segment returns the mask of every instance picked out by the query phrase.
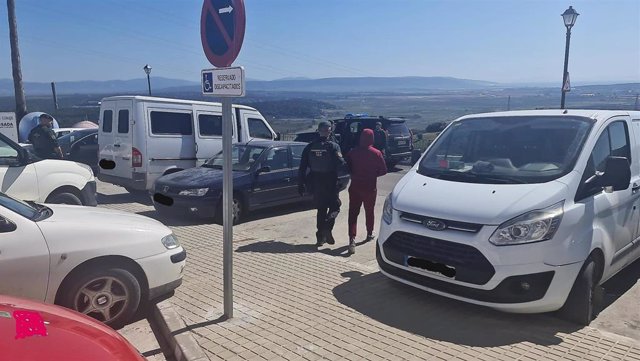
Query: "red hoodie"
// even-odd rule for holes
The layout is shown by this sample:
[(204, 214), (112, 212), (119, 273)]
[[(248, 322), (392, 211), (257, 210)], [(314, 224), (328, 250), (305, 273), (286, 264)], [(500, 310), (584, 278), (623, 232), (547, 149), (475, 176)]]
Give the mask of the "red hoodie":
[(374, 132), (370, 129), (364, 129), (361, 134), (358, 147), (354, 148), (347, 154), (346, 159), (349, 166), (351, 179), (351, 187), (358, 189), (360, 191), (371, 191), (376, 190), (377, 178), (387, 173), (387, 168), (381, 152), (373, 147), (374, 139)]

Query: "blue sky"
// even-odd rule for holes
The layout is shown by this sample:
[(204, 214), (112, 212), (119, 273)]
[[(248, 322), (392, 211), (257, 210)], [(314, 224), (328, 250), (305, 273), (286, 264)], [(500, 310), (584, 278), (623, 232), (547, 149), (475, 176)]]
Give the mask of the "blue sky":
[[(560, 14), (571, 4), (580, 14), (572, 32), (569, 70), (572, 82), (640, 81), (640, 0), (596, 0), (567, 2), (555, 0), (445, 0), (245, 0), (247, 23), (244, 45), (234, 65), (245, 65), (247, 78), (268, 80), (286, 77), (405, 76), (443, 76), (503, 82), (557, 82), (561, 80), (564, 53), (565, 29)], [(148, 62), (153, 68), (152, 75), (198, 81), (201, 69), (211, 67), (203, 53), (199, 29), (202, 0), (16, 0), (24, 80), (30, 81), (103, 80), (140, 78), (145, 76), (142, 67)], [(0, 78), (11, 78), (6, 4), (0, 4), (0, 55)]]

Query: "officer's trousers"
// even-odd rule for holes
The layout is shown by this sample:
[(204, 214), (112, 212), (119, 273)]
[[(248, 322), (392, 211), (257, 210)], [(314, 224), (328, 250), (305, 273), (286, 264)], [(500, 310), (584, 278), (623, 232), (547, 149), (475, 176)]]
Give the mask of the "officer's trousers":
[(377, 194), (377, 190), (375, 189), (371, 191), (364, 191), (352, 185), (349, 189), (349, 213), (348, 218), (349, 234), (349, 238), (355, 238), (357, 231), (357, 219), (362, 205), (364, 205), (367, 234), (372, 234), (374, 226), (374, 210)]
[(331, 213), (335, 214), (340, 211), (341, 202), (338, 195), (337, 182), (337, 174), (334, 172), (330, 173), (313, 173), (312, 176), (314, 200), (317, 212), (317, 231), (330, 231), (333, 229), (335, 222), (335, 217), (330, 217)]

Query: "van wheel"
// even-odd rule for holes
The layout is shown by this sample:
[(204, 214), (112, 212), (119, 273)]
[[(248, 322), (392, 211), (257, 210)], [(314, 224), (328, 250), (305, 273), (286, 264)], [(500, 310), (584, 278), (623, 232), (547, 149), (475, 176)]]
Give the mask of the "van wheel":
[(597, 309), (600, 305), (600, 298), (602, 294), (601, 289), (597, 284), (596, 275), (597, 265), (593, 259), (588, 259), (583, 266), (582, 270), (578, 275), (566, 301), (562, 308), (558, 312), (560, 318), (582, 325), (589, 325), (591, 321), (595, 318)]
[[(242, 201), (238, 196), (234, 194), (232, 204), (232, 209), (233, 225), (239, 224), (245, 214), (244, 205)], [(223, 216), (222, 201), (221, 201), (216, 212), (215, 217), (215, 223), (222, 225), (223, 223)]]
[(52, 195), (46, 199), (46, 203), (58, 204), (75, 205), (82, 205), (82, 201), (75, 195), (71, 193), (66, 192), (63, 192)]

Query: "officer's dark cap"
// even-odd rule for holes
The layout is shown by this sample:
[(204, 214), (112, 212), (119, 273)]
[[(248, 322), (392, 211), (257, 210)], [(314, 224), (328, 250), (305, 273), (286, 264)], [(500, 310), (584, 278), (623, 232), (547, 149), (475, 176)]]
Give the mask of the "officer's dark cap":
[(40, 119), (44, 119), (53, 120), (53, 117), (51, 115), (44, 113), (39, 116)]

